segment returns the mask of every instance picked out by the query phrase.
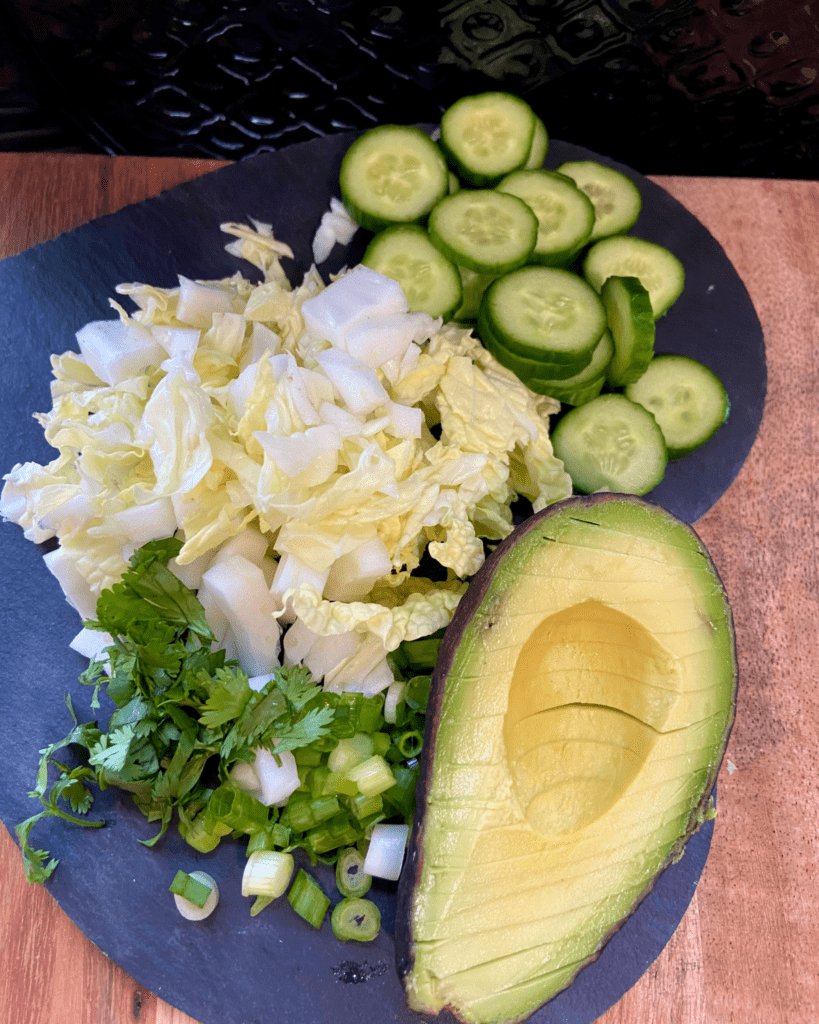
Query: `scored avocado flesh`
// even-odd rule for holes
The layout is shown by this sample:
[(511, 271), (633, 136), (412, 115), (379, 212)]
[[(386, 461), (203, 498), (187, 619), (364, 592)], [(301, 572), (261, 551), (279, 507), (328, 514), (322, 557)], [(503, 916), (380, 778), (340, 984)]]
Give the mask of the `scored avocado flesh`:
[(445, 640), (433, 697), (434, 728), (421, 811), (411, 853), (415, 884), (409, 897), (408, 954), (402, 968), (410, 1006), (424, 1013), (449, 1008), (465, 1022), (521, 1021), (568, 984), (633, 909), (699, 824), (723, 753), (733, 715), (736, 667), (730, 611), (716, 571), (692, 530), (663, 511), (637, 499), (608, 495), (571, 500), (528, 523), (489, 560), (472, 601), (468, 592)]

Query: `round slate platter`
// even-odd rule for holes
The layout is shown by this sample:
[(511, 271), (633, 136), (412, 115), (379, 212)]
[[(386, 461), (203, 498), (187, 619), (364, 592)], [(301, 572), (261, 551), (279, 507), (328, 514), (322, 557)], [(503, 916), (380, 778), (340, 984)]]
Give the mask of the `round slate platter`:
[[(91, 817), (106, 819), (105, 829), (82, 829), (51, 819), (38, 825), (31, 839), (61, 861), (48, 886), (58, 903), (95, 944), (142, 985), (204, 1024), (373, 1024), (420, 1022), (407, 1008), (394, 966), (395, 891), (391, 883), (376, 883), (372, 892), (382, 911), (383, 931), (372, 945), (340, 944), (326, 922), (318, 933), (295, 915), (283, 900), (253, 919), (238, 887), (245, 856), (242, 845), (224, 841), (212, 854), (197, 854), (172, 830), (151, 850), (136, 842), (154, 834), (125, 794), (109, 790), (97, 796)], [(74, 332), (90, 320), (112, 316), (108, 301), (120, 282), (138, 281), (173, 287), (179, 273), (203, 280), (256, 271), (226, 253), (219, 223), (255, 219), (272, 224), (276, 236), (292, 245), (296, 260), (284, 262), (291, 280), (298, 281), (310, 264), (312, 235), (337, 186), (339, 162), (353, 135), (338, 135), (247, 159), (93, 222), (0, 263), (0, 334), (5, 384), (0, 412), (1, 472), (22, 461), (48, 462), (53, 456), (31, 414), (51, 408), (48, 354), (75, 347)], [(666, 245), (684, 261), (687, 278), (684, 294), (657, 327), (657, 350), (689, 354), (708, 364), (725, 382), (732, 408), (730, 420), (700, 451), (670, 466), (665, 480), (648, 497), (692, 524), (717, 501), (737, 474), (752, 445), (761, 420), (767, 381), (761, 329), (745, 288), (718, 243), (701, 224), (663, 190), (632, 171), (580, 148), (553, 140), (545, 165), (551, 168), (568, 159), (595, 158), (618, 167), (639, 183), (645, 207), (632, 233)], [(26, 541), (15, 525), (0, 527), (3, 579), (0, 645), (4, 674), (0, 728), (0, 816), (9, 829), (39, 808), (25, 796), (34, 783), (39, 749), (68, 732), (71, 722), (62, 698), (70, 693), (80, 721), (91, 720), (90, 692), (76, 681), (86, 662), (67, 647), (80, 625), (42, 560), (42, 549)], [(590, 1024), (623, 996), (664, 948), (687, 908), (705, 864), (713, 830), (709, 822), (692, 838), (682, 859), (664, 872), (649, 896), (573, 986), (535, 1014), (537, 1024)], [(222, 897), (217, 911), (203, 923), (190, 924), (177, 915), (168, 887), (177, 869), (205, 869), (219, 881)], [(324, 276), (359, 260), (367, 239), (361, 231), (348, 248), (337, 247), (322, 268)], [(315, 869), (322, 886), (335, 899), (330, 870)]]

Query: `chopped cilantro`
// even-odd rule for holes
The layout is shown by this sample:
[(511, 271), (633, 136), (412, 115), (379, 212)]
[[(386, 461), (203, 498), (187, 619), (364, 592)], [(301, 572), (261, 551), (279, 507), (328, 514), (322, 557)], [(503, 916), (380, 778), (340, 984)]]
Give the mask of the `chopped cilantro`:
[[(103, 689), (116, 707), (104, 732), (95, 723), (79, 724), (68, 701), (74, 725), (66, 737), (42, 750), (36, 785), (30, 795), (40, 800), (43, 809), (16, 828), (29, 881), (44, 882), (58, 862), (28, 842), (33, 825), (46, 816), (57, 816), (81, 825), (100, 827), (105, 823), (84, 818), (94, 802), (90, 783), (103, 788), (112, 785), (131, 792), (135, 803), (149, 822), (159, 822), (161, 830), (144, 844), (153, 845), (168, 828), (177, 810), (183, 834), (199, 849), (213, 848), (213, 834), (203, 834), (203, 809), (237, 760), (253, 760), (253, 749), (262, 746), (281, 752), (308, 745), (328, 733), (334, 717), (333, 707), (304, 709), (321, 689), (304, 668), (278, 668), (260, 693), (250, 689), (247, 675), (234, 663), (225, 663), (224, 652), (209, 649), (213, 636), (198, 598), (171, 573), (166, 564), (180, 549), (178, 540), (153, 541), (135, 553), (123, 578), (98, 598), (97, 619), (85, 625), (110, 633), (114, 643), (108, 649), (111, 677), (106, 674), (102, 662), (92, 662), (80, 680), (94, 688), (92, 707), (100, 708), (99, 693)], [(230, 830), (251, 833), (272, 824), (278, 811), (257, 804), (244, 818), (235, 812), (241, 801), (233, 806)], [(84, 763), (72, 769), (56, 761), (53, 754), (68, 745), (80, 749)], [(218, 778), (209, 777), (208, 764), (218, 759)], [(57, 767), (59, 774), (49, 787), (49, 767)]]
[[(106, 650), (108, 662), (93, 661), (79, 679), (93, 689), (91, 708), (99, 710), (101, 690), (115, 705), (105, 731), (94, 722), (79, 724), (70, 700), (66, 700), (74, 724), (66, 737), (42, 750), (33, 796), (43, 808), (16, 828), (28, 879), (44, 883), (58, 862), (29, 842), (33, 826), (44, 817), (56, 816), (80, 825), (100, 828), (105, 822), (85, 817), (93, 805), (93, 787), (115, 786), (131, 793), (136, 808), (159, 829), (143, 845), (154, 846), (176, 818), (181, 835), (195, 849), (208, 853), (227, 835), (248, 836), (248, 849), (305, 849), (311, 861), (334, 862), (342, 848), (363, 840), (374, 822), (394, 818), (411, 821), (418, 770), (417, 755), (421, 746), (430, 678), (417, 673), (433, 666), (441, 633), (424, 642), (404, 642), (391, 658), (394, 675), (407, 683), (406, 697), (391, 727), (383, 719), (384, 696), (325, 692), (304, 666), (278, 667), (260, 690), (251, 689), (246, 672), (212, 647), (213, 637), (198, 597), (172, 574), (166, 563), (179, 552), (180, 543), (174, 539), (150, 542), (135, 553), (122, 579), (99, 596), (96, 619), (85, 626), (109, 633), (113, 642)], [(396, 781), (373, 811), (362, 816), (355, 783), (328, 770), (328, 754), (341, 739), (366, 732), (390, 766)], [(275, 756), (295, 750), (301, 784), (298, 799), (283, 810), (267, 806), (230, 782), (232, 769), (241, 762), (253, 763), (257, 748), (266, 748)], [(68, 746), (80, 752), (80, 764), (73, 768), (55, 759), (56, 752)]]

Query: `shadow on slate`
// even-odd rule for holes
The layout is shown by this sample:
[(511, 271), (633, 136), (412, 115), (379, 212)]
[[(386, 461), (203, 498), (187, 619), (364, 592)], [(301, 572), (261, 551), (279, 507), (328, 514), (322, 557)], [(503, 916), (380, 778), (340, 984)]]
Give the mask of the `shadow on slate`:
[[(195, 852), (172, 829), (152, 851), (137, 842), (155, 833), (123, 794), (109, 789), (97, 797), (90, 816), (106, 819), (106, 828), (89, 831), (51, 820), (38, 826), (32, 840), (61, 860), (48, 888), (64, 910), (93, 942), (139, 983), (204, 1024), (297, 1024), (307, 1018), (318, 1024), (411, 1024), (421, 1019), (407, 1009), (394, 966), (395, 886), (377, 882), (373, 890), (385, 923), (378, 940), (368, 946), (336, 942), (327, 923), (316, 933), (281, 900), (252, 920), (238, 885), (245, 858), (242, 844), (225, 842), (208, 855)], [(88, 320), (113, 316), (107, 301), (119, 283), (131, 280), (172, 287), (178, 273), (206, 280), (254, 270), (224, 252), (220, 221), (270, 221), (278, 237), (294, 246), (295, 262), (284, 266), (294, 281), (309, 267), (312, 235), (336, 188), (338, 165), (352, 135), (340, 135), (242, 161), (91, 223), (0, 263), (0, 336), (7, 376), (0, 426), (4, 472), (20, 460), (48, 461), (53, 455), (31, 413), (50, 409), (48, 356), (74, 346), (74, 332)], [(690, 461), (670, 467), (668, 480), (649, 496), (692, 523), (725, 491), (751, 448), (762, 415), (766, 376), (763, 337), (747, 293), (723, 251), (702, 225), (662, 190), (629, 171), (644, 193), (644, 211), (634, 232), (669, 246), (682, 259), (689, 277), (684, 296), (658, 327), (658, 347), (700, 357), (725, 379), (734, 410), (728, 424)], [(86, 662), (68, 647), (80, 624), (41, 559), (42, 549), (26, 541), (15, 525), (0, 527), (0, 553), (6, 566), (1, 651), (7, 684), (0, 724), (0, 816), (10, 830), (39, 807), (25, 796), (33, 783), (40, 749), (69, 731), (70, 719), (61, 697), (70, 693), (80, 721), (91, 720), (89, 691), (76, 681)], [(620, 999), (665, 947), (688, 906), (704, 866), (712, 836), (711, 822), (692, 838), (682, 859), (662, 874), (654, 890), (574, 985), (531, 1018), (537, 1024), (589, 1024)], [(216, 878), (223, 896), (216, 912), (202, 924), (185, 923), (176, 913), (168, 887), (178, 868), (206, 870)], [(325, 274), (355, 261), (366, 241), (363, 231), (348, 250), (337, 248), (322, 269)], [(553, 142), (547, 166), (590, 154), (569, 144)], [(335, 899), (330, 869), (315, 869), (323, 887)]]

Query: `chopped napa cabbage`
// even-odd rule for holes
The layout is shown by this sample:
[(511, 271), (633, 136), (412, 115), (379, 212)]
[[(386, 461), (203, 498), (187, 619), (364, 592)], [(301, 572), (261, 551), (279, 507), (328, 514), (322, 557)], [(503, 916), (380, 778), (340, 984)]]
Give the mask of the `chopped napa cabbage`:
[[(538, 509), (571, 494), (571, 483), (549, 439), (549, 418), (560, 406), (531, 392), (484, 349), (469, 330), (409, 312), (400, 285), (363, 266), (341, 274), (326, 288), (314, 267), (293, 287), (280, 264), (292, 251), (273, 237), (269, 224), (222, 225), (234, 239), (226, 248), (261, 271), (263, 280), (253, 283), (240, 273), (219, 281), (195, 281), (181, 276), (175, 289), (134, 282), (116, 288), (136, 306), (130, 313), (112, 299), (117, 318), (84, 328), (82, 351), (52, 356), (52, 410), (36, 416), (57, 456), (49, 464), (19, 463), (7, 474), (0, 501), (0, 515), (19, 524), (35, 543), (56, 536), (60, 546), (49, 562), (80, 614), (92, 616), (99, 591), (118, 579), (135, 544), (146, 536), (175, 533), (184, 542), (173, 568), (197, 587), (218, 642), (253, 674), (269, 670), (274, 660), (317, 662), (328, 687), (376, 692), (389, 682), (385, 656), (403, 640), (417, 639), (447, 625), (471, 575), (484, 560), (484, 540), (499, 541), (512, 530), (511, 503), (522, 494)], [(438, 561), (446, 578), (436, 583), (416, 574), (425, 554)]]
[(350, 242), (358, 229), (358, 225), (340, 200), (334, 197), (330, 201), (329, 209), (323, 213), (320, 223), (313, 238), (312, 247), (313, 257), (316, 264), (324, 262), (329, 256), (335, 244), (346, 245)]

